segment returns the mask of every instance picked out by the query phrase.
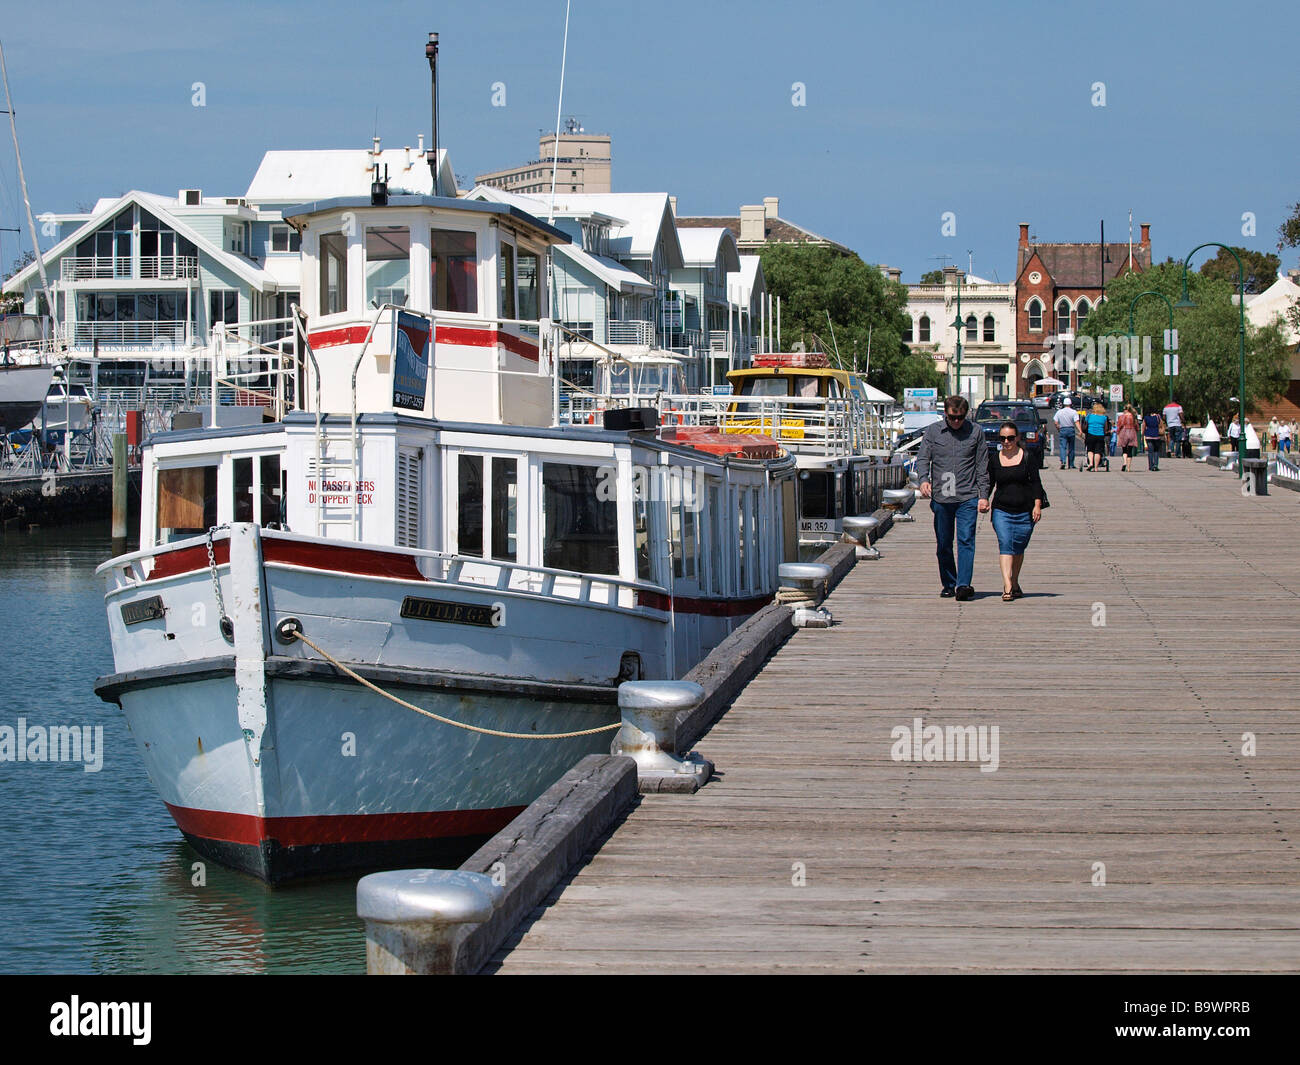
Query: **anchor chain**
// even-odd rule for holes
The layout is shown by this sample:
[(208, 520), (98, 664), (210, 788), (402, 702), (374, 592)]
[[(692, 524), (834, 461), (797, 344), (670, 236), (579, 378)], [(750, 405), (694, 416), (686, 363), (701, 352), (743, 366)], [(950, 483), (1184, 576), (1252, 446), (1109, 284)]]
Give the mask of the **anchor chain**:
[(227, 615), (219, 579), (214, 549), (214, 533), (221, 529), (228, 529), (230, 525), (219, 525), (209, 528), (207, 533), (206, 542), (209, 569), (219, 612), (219, 629), (224, 639), (228, 642), (233, 642), (234, 628), (232, 619)]

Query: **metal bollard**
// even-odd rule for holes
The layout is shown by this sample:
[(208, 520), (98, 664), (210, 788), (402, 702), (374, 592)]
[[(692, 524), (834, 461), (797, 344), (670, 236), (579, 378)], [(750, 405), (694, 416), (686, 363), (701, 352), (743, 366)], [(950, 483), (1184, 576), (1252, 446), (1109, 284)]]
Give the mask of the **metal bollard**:
[(778, 572), (781, 588), (779, 595), (793, 610), (792, 623), (799, 628), (828, 628), (834, 622), (829, 610), (816, 607), (827, 592), (832, 571), (830, 566), (820, 563), (787, 563), (780, 564)]
[(899, 522), (914, 522), (915, 518), (907, 513), (918, 497), (918, 490), (911, 488), (901, 488), (899, 489), (886, 489), (882, 494), (883, 508), (894, 512), (894, 521)]
[(357, 913), (366, 925), (367, 974), (375, 975), (426, 975), (458, 973), (458, 947), (472, 927), (490, 918), (505, 892), (492, 878), (483, 874), (457, 870), (416, 869), (380, 872), (363, 877), (357, 884)]
[(678, 714), (696, 708), (705, 698), (704, 688), (690, 681), (664, 680), (660, 681), (632, 681), (619, 684), (618, 695), (622, 724), (611, 746), (611, 754), (632, 757), (636, 763), (639, 789), (643, 792), (674, 791), (694, 792), (708, 780), (712, 772), (712, 764), (693, 753), (682, 756), (678, 755), (676, 731)]
[(845, 516), (842, 523), (845, 536), (856, 544), (855, 555), (858, 559), (880, 559), (880, 551), (871, 544), (871, 534), (879, 526), (880, 522), (875, 516)]

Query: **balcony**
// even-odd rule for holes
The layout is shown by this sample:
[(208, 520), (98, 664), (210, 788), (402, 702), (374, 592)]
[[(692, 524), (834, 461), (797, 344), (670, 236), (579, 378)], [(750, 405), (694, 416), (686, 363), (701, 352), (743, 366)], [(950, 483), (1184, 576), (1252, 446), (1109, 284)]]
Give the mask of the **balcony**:
[(91, 348), (97, 341), (101, 346), (118, 347), (155, 347), (186, 343), (188, 339), (187, 323), (183, 321), (147, 321), (76, 322), (74, 327), (73, 344), (79, 348)]
[(632, 345), (653, 346), (655, 334), (654, 323), (642, 320), (626, 320), (616, 321), (612, 320), (607, 322), (608, 343)]
[[(132, 275), (132, 258), (128, 256), (68, 256), (61, 259), (61, 280), (66, 281), (76, 281), (110, 279), (133, 279), (136, 275)], [(194, 256), (165, 255), (139, 258), (139, 279), (180, 280), (198, 278), (198, 259)]]

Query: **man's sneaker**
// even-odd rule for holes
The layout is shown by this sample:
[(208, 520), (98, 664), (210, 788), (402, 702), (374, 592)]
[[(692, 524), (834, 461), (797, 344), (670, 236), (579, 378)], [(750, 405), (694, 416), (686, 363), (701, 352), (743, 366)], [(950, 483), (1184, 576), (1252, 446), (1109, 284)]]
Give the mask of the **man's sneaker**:
[(956, 589), (949, 587), (944, 587), (940, 593), (940, 597), (954, 597), (956, 593)]
[(958, 586), (955, 591), (955, 598), (959, 601), (970, 601), (973, 597), (973, 587), (968, 586)]

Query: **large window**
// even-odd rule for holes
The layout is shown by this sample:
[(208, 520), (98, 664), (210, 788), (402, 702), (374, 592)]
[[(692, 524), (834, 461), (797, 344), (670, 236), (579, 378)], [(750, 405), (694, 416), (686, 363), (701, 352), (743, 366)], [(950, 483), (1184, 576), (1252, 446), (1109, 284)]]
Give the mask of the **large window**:
[(217, 464), (159, 470), (157, 476), (157, 542), (161, 544), (200, 534), (217, 524)]
[[(458, 457), (458, 497), (457, 554), (517, 562), (518, 542), (518, 514), (517, 459), (505, 457), (463, 454)], [(485, 486), (490, 484), (490, 492), (485, 497)], [(485, 543), (485, 529), (489, 537)]]
[(477, 243), (474, 233), (432, 229), (430, 237), (431, 269), (431, 287), (434, 310), (463, 313), (478, 313)]
[(904, 332), (902, 338), (904, 342), (912, 342), (914, 337), (914, 327), (911, 319), (909, 318), (904, 328)]
[(518, 297), (517, 318), (536, 321), (540, 315), (540, 303), (539, 296), (540, 290), (541, 262), (539, 253), (521, 250), (518, 255), (517, 273), (518, 283)]
[(209, 327), (221, 323), (235, 324), (239, 321), (238, 306), (238, 291), (221, 289), (209, 291)]
[(514, 252), (513, 246), (502, 242), (498, 259), (498, 280), (499, 290), (498, 313), (500, 318), (511, 319), (515, 318), (515, 285)]
[(601, 498), (609, 493), (598, 493), (598, 467), (556, 463), (543, 463), (543, 564), (548, 567), (587, 573), (618, 574), (617, 505), (615, 500)]
[(966, 342), (977, 342), (979, 337), (977, 319), (972, 313), (965, 321)]
[(410, 288), (410, 230), (406, 227), (371, 227), (366, 230), (365, 298), (367, 305), (374, 306), (390, 303), (402, 306), (406, 304)]
[(1029, 302), (1027, 309), (1029, 328), (1032, 331), (1041, 331), (1043, 327), (1043, 304), (1036, 297)]
[(271, 224), (270, 231), (272, 252), (290, 252), (297, 253), (300, 249), (300, 236), (297, 230), (286, 224)]
[(918, 323), (918, 341), (924, 343), (930, 341), (931, 336), (930, 319), (928, 315), (922, 315)]
[(983, 320), (983, 341), (989, 343), (995, 341), (995, 320), (993, 315), (987, 314)]
[(319, 307), (322, 315), (347, 311), (347, 243), (343, 233), (323, 234), (320, 239), (319, 274)]
[(1076, 308), (1076, 321), (1078, 330), (1082, 330), (1091, 308), (1089, 301), (1085, 298), (1081, 298)]
[(1063, 298), (1058, 301), (1056, 308), (1056, 332), (1059, 334), (1065, 334), (1070, 332), (1070, 305), (1067, 299)]

